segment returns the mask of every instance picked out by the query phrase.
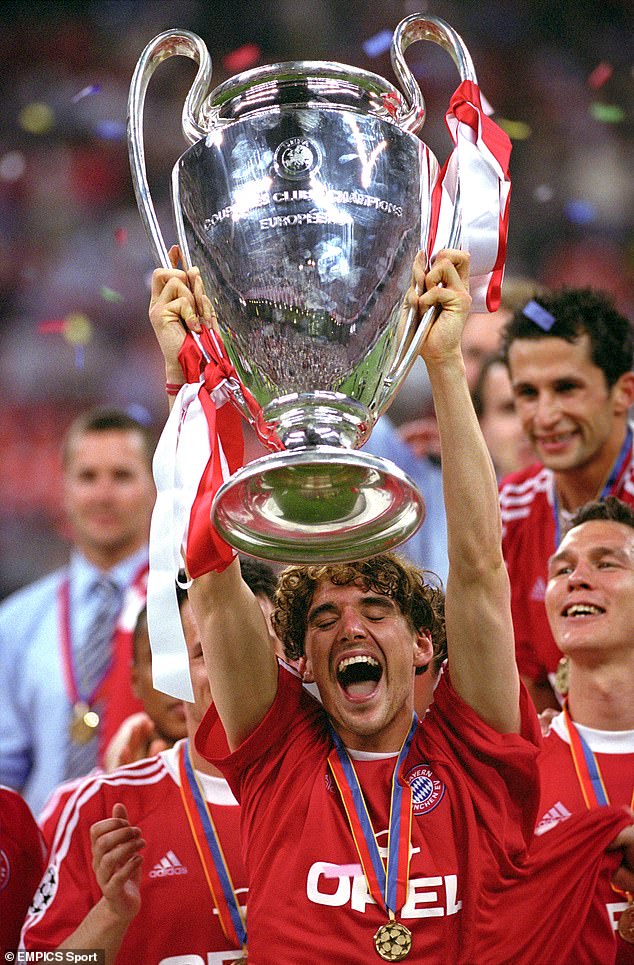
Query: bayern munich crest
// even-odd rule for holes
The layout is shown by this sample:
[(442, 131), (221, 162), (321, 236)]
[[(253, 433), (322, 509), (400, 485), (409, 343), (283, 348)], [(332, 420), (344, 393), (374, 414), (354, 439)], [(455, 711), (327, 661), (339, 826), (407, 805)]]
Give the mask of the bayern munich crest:
[(321, 153), (318, 146), (312, 141), (305, 137), (294, 137), (285, 140), (278, 145), (274, 157), (274, 165), (277, 173), (282, 177), (293, 180), (303, 178), (319, 169), (321, 162)]
[(433, 775), (432, 769), (428, 765), (420, 764), (409, 771), (405, 778), (412, 788), (413, 796), (413, 814), (420, 815), (428, 813), (435, 809), (442, 799), (445, 791), (445, 785)]

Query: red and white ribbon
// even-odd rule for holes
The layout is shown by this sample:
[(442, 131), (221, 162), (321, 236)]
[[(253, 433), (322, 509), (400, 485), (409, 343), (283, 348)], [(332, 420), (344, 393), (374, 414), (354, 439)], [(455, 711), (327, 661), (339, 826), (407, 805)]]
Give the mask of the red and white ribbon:
[(499, 306), (506, 251), (511, 183), (509, 169), (511, 142), (507, 135), (484, 111), (478, 85), (465, 79), (453, 94), (445, 120), (455, 147), (440, 173), (432, 195), (431, 227), (428, 246), (430, 259), (448, 243), (458, 192), (461, 223), (460, 247), (471, 254), (470, 290), (472, 297), (472, 312), (495, 311)]
[(227, 383), (235, 374), (218, 338), (210, 334), (204, 341), (209, 360), (205, 359), (194, 339), (188, 335), (180, 359), (188, 382), (180, 389), (156, 449), (153, 466), (157, 495), (150, 530), (150, 569), (147, 594), (148, 622), (153, 659), (154, 687), (181, 699), (193, 700), (187, 653), (178, 608), (175, 582), (179, 571), (185, 565), (190, 576), (195, 577), (207, 572), (226, 568), (235, 556), (235, 550), (219, 537), (211, 522), (211, 504), (218, 489), (243, 463), (243, 440), (240, 414), (231, 403)]

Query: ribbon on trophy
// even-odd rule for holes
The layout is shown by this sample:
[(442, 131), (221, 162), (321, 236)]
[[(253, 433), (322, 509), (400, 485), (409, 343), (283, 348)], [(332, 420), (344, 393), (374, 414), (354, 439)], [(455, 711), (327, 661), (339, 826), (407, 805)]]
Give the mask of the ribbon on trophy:
[(236, 373), (217, 332), (205, 329), (200, 335), (187, 334), (178, 357), (186, 380), (177, 396), (155, 452), (153, 467), (157, 496), (151, 522), (149, 546), (150, 568), (147, 591), (148, 624), (153, 658), (153, 680), (156, 688), (180, 699), (193, 700), (187, 653), (176, 595), (176, 580), (185, 563), (189, 577), (195, 578), (207, 572), (224, 570), (235, 557), (236, 551), (218, 535), (211, 523), (211, 508), (216, 492), (243, 464), (244, 447), (240, 412), (231, 402), (232, 394), (238, 386), (252, 417), (256, 431), (272, 448), (280, 445), (262, 423), (259, 404), (238, 382)]
[(447, 244), (456, 204), (461, 208), (461, 248), (469, 252), (471, 257), (470, 292), (472, 296), (472, 312), (494, 312), (499, 306), (506, 251), (511, 183), (509, 171), (511, 143), (506, 133), (484, 112), (479, 87), (471, 80), (464, 80), (453, 94), (445, 120), (455, 146), (440, 173), (432, 195), (431, 222), (427, 254), (430, 259)]

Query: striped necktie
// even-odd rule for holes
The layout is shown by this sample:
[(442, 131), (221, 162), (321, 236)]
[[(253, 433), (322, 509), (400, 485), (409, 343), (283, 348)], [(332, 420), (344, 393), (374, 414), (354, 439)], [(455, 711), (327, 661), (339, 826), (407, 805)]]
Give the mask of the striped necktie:
[(87, 711), (103, 716), (103, 702), (94, 703), (95, 696), (108, 670), (112, 657), (112, 643), (116, 622), (121, 606), (121, 592), (118, 586), (106, 576), (102, 576), (94, 583), (91, 593), (96, 599), (96, 610), (82, 642), (74, 649), (72, 654), (74, 674), (79, 701), (74, 707), (65, 778), (69, 779), (85, 775), (96, 765), (99, 751), (99, 726), (91, 727), (85, 724), (84, 716)]

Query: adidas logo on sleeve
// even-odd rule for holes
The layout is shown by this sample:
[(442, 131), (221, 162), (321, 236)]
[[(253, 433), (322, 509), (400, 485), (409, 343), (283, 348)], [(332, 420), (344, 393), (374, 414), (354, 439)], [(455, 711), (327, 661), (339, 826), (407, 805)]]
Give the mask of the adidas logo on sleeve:
[(173, 851), (170, 850), (157, 862), (149, 873), (149, 878), (158, 878), (179, 875), (183, 875), (188, 873), (188, 869), (182, 864)]

